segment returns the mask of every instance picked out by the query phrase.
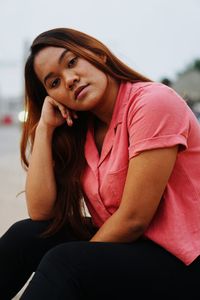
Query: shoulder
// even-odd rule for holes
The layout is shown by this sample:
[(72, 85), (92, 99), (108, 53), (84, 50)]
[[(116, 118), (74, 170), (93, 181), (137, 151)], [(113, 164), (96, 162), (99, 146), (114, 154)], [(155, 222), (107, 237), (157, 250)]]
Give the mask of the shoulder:
[(162, 103), (171, 101), (175, 101), (181, 103), (185, 103), (184, 99), (174, 90), (171, 88), (161, 83), (157, 82), (141, 82), (143, 83), (138, 83), (132, 84), (132, 89), (130, 95), (131, 98), (133, 98), (137, 99), (141, 101), (142, 100), (148, 102), (155, 102), (163, 100), (162, 101)]
[(172, 89), (164, 85), (165, 84), (150, 82), (152, 83), (144, 83), (137, 87), (133, 85), (132, 91), (128, 102), (126, 114), (126, 123), (129, 135), (129, 157), (132, 157), (145, 150), (168, 147), (171, 147), (177, 145), (187, 146), (186, 135), (187, 137), (190, 125), (190, 109), (184, 100)]
[(165, 114), (169, 113), (175, 114), (186, 113), (189, 108), (185, 101), (176, 91), (169, 87), (161, 83), (155, 82), (144, 82), (132, 84), (132, 87), (128, 103), (128, 114), (133, 114), (141, 112), (149, 112), (153, 117), (154, 113), (159, 114)]

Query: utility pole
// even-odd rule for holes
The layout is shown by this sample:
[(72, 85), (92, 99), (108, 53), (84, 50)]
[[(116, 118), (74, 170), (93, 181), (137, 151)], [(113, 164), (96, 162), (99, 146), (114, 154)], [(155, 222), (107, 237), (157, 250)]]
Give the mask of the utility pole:
[(26, 60), (27, 60), (30, 44), (28, 40), (24, 40), (23, 43), (23, 52), (21, 58), (22, 59), (12, 60), (4, 60), (0, 59), (0, 70), (3, 76), (4, 73), (8, 73), (8, 84), (9, 82), (9, 71), (11, 75), (14, 69), (16, 69), (20, 70), (20, 78), (21, 90), (20, 95), (17, 95), (13, 97), (4, 97), (1, 92), (1, 85), (0, 88), (0, 120), (6, 115), (17, 115), (23, 108), (24, 92), (25, 88), (24, 83), (24, 68)]
[[(0, 71), (2, 71), (2, 72), (9, 69), (11, 70), (19, 66), (20, 62), (20, 61), (0, 60)], [(9, 104), (3, 97), (1, 91), (1, 85), (0, 87), (0, 121), (5, 116), (3, 115), (8, 113), (8, 111)]]

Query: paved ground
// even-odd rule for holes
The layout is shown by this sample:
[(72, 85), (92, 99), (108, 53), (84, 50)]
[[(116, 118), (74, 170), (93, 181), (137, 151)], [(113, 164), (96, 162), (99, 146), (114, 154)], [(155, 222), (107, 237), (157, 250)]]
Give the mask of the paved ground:
[(24, 190), (25, 172), (21, 166), (19, 153), (20, 133), (21, 135), (20, 128), (16, 126), (14, 127), (5, 127), (0, 127), (0, 235), (2, 235), (9, 226), (14, 222), (20, 219), (27, 217), (24, 193), (23, 193), (18, 196), (15, 196), (19, 193)]
[[(17, 221), (28, 217), (26, 208), (24, 192), (18, 196), (16, 195), (24, 190), (25, 179), (26, 173), (23, 169), (20, 162), (20, 156), (19, 147), (20, 143), (21, 131), (19, 126), (0, 126), (0, 236), (14, 223)], [(22, 293), (23, 289), (19, 293), (13, 300), (19, 299), (19, 295)]]
[[(5, 127), (0, 126), (0, 236), (7, 230), (10, 225), (19, 220), (28, 217), (25, 202), (25, 198), (23, 193), (17, 197), (16, 195), (20, 192), (24, 190), (25, 176), (25, 172), (22, 168), (20, 162), (19, 150), (20, 136), (21, 132), (20, 127), (16, 126), (9, 126)], [(18, 296), (13, 299), (19, 299)]]

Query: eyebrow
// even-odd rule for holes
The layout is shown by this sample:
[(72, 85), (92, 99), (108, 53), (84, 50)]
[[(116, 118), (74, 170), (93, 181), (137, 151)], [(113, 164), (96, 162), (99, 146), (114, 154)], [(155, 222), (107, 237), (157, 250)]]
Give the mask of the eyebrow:
[[(58, 64), (62, 64), (61, 63), (65, 56), (68, 51), (68, 49), (65, 49), (61, 54), (59, 58), (58, 59)], [(46, 81), (51, 77), (53, 76), (53, 72), (49, 72), (51, 73), (48, 73), (45, 77), (43, 81), (46, 86)]]

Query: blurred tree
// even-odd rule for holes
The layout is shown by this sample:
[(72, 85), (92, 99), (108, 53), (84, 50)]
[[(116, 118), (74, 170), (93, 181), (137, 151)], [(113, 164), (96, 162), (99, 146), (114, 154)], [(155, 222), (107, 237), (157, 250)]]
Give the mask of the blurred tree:
[(172, 81), (170, 79), (165, 77), (165, 78), (162, 79), (161, 82), (162, 83), (170, 87), (172, 85)]
[(196, 59), (193, 64), (193, 69), (200, 71), (200, 59)]
[(181, 71), (176, 74), (179, 76), (193, 70), (195, 70), (199, 72), (200, 72), (200, 59), (198, 58), (196, 59), (195, 59), (190, 63)]

